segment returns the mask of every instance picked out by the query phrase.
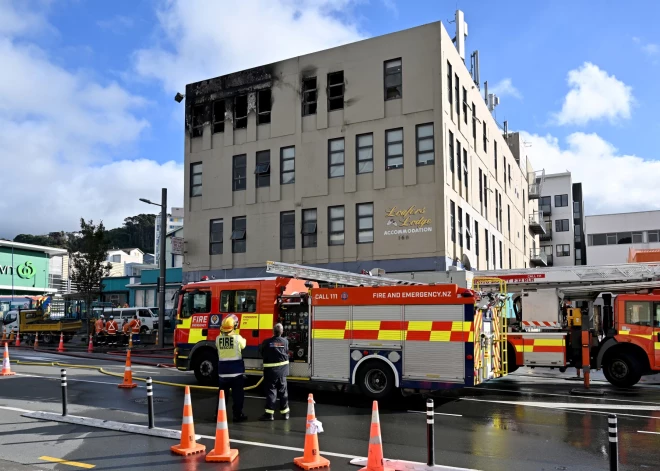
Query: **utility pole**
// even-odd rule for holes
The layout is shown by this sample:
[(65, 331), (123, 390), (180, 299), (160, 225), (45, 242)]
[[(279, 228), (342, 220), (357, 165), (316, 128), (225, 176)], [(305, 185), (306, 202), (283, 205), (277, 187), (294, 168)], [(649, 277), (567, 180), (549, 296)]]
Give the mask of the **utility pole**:
[(158, 348), (164, 348), (164, 330), (165, 308), (165, 294), (166, 272), (166, 241), (167, 203), (167, 188), (162, 188), (160, 227), (160, 252), (159, 257), (160, 273), (158, 287), (158, 304), (159, 312), (158, 316), (159, 320), (158, 329)]

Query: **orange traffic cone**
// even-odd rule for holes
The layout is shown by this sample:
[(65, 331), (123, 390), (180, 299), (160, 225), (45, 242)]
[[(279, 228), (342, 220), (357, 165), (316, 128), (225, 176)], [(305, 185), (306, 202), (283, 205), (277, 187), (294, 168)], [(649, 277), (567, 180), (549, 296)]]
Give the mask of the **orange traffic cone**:
[(16, 333), (15, 346), (18, 347), (20, 346), (20, 332), (18, 332)]
[(39, 333), (37, 332), (35, 337), (34, 344), (34, 349), (36, 350), (38, 347), (38, 337)]
[(220, 389), (215, 440), (215, 447), (207, 454), (206, 459), (207, 462), (231, 462), (238, 457), (239, 450), (230, 448), (225, 399), (224, 390)]
[(65, 351), (64, 346), (64, 336), (62, 331), (60, 338), (59, 345), (57, 351), (58, 352), (63, 352)]
[(8, 376), (15, 375), (15, 373), (11, 372), (10, 365), (8, 347), (8, 345), (5, 341), (5, 345), (3, 362), (2, 373), (1, 371), (0, 376)]
[(173, 453), (185, 456), (194, 454), (204, 452), (206, 448), (205, 445), (199, 444), (196, 443), (191, 400), (189, 385), (185, 389), (184, 404), (181, 437), (181, 444), (171, 446), (171, 450)]
[(93, 353), (93, 338), (92, 334), (90, 334), (89, 338), (88, 351), (86, 352), (90, 353)]
[(3, 330), (2, 339), (1, 339), (3, 342), (7, 340), (7, 336), (6, 331)]
[(313, 395), (309, 393), (308, 400), (308, 404), (306, 430), (304, 452), (304, 456), (295, 458), (293, 463), (305, 470), (327, 467), (330, 465), (330, 461), (320, 455), (317, 432), (322, 432), (321, 423), (315, 419), (315, 413)]
[(117, 386), (120, 388), (133, 388), (137, 387), (137, 384), (133, 382), (132, 377), (132, 373), (130, 355), (130, 349), (127, 352), (123, 382)]
[(12, 331), (14, 330), (10, 331), (9, 342), (15, 341), (14, 340), (14, 331)]
[(367, 466), (358, 471), (394, 471), (394, 468), (384, 467), (384, 459), (380, 427), (378, 407), (377, 401), (373, 401), (371, 426), (368, 453)]

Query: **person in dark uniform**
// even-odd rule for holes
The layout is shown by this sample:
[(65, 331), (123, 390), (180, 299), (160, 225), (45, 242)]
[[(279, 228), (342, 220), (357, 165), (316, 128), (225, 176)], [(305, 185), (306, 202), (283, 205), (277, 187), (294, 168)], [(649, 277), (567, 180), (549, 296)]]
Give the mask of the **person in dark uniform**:
[(261, 354), (263, 359), (264, 383), (264, 387), (267, 392), (265, 413), (258, 419), (262, 421), (270, 421), (274, 420), (274, 416), (276, 400), (279, 399), (280, 413), (285, 421), (289, 419), (288, 393), (286, 377), (289, 373), (289, 369), (288, 340), (283, 337), (283, 325), (279, 323), (273, 327), (274, 336), (264, 341), (261, 346)]

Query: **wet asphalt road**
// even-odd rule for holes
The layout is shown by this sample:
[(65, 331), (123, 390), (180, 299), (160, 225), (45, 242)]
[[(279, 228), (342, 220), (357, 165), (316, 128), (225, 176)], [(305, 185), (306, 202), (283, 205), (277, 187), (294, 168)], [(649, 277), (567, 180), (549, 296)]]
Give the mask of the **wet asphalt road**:
[[(568, 395), (568, 391), (581, 385), (569, 379), (575, 373), (525, 369), (508, 377), (480, 387), (436, 395), (436, 464), (483, 470), (607, 470), (607, 413), (617, 413), (619, 420), (621, 470), (660, 470), (660, 378), (651, 378), (629, 391), (616, 391), (596, 373), (593, 388), (606, 390), (607, 396), (598, 398)], [(34, 421), (6, 408), (60, 412), (59, 367), (11, 365), (18, 376), (0, 379), (0, 469), (10, 469), (10, 463), (25, 463), (32, 467), (16, 469), (77, 469), (67, 465), (54, 465), (38, 460), (43, 455), (94, 464), (97, 469), (229, 469), (229, 465), (209, 465), (199, 457), (185, 459), (169, 454), (170, 440), (131, 435), (85, 427)], [(314, 393), (317, 417), (323, 424), (324, 432), (319, 437), (321, 452), (329, 452), (332, 469), (359, 470), (348, 463), (351, 456), (365, 457), (368, 449), (371, 401), (355, 394), (290, 383), (292, 420), (263, 423), (255, 419), (264, 411), (263, 395), (258, 388), (247, 392), (245, 411), (251, 419), (247, 423), (229, 424), (231, 437), (241, 454), (231, 469), (272, 470), (296, 469), (292, 461), (304, 444), (306, 401), (308, 392)], [(147, 424), (144, 383), (134, 390), (120, 390), (115, 386), (122, 380), (92, 370), (67, 368), (69, 380), (69, 414), (140, 424)], [(422, 462), (426, 460), (426, 427), (424, 398), (413, 396), (380, 403), (380, 415), (385, 457)], [(155, 385), (156, 426), (180, 429), (184, 390), (178, 387)], [(211, 436), (215, 434), (216, 392), (194, 389), (192, 393), (196, 433)], [(122, 363), (57, 356), (43, 352), (11, 351), (12, 359), (37, 362), (52, 361), (103, 366), (104, 370), (123, 373)], [(136, 377), (150, 376), (159, 381), (195, 384), (194, 375), (174, 370), (137, 365), (132, 368)], [(212, 448), (212, 440), (203, 438), (201, 442)]]

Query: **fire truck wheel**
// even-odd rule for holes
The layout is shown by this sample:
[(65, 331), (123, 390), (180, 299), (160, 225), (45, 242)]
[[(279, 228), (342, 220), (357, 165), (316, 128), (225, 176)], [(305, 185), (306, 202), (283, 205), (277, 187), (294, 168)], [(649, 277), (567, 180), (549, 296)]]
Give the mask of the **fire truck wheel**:
[(641, 373), (639, 367), (639, 363), (632, 354), (625, 352), (614, 352), (608, 355), (604, 363), (603, 371), (606, 378), (612, 385), (626, 388), (631, 387), (637, 383), (641, 377)]
[(516, 362), (516, 354), (515, 349), (512, 344), (508, 343), (507, 346), (507, 373), (509, 374), (514, 372), (518, 370), (519, 366)]
[(195, 355), (193, 366), (194, 373), (199, 384), (206, 386), (213, 386), (218, 384), (218, 378), (217, 365), (218, 361), (217, 356), (214, 356), (210, 349)]
[(363, 394), (372, 399), (381, 399), (387, 397), (393, 390), (395, 386), (395, 378), (390, 366), (383, 361), (375, 360), (371, 360), (365, 362), (359, 369), (357, 375), (357, 382)]

